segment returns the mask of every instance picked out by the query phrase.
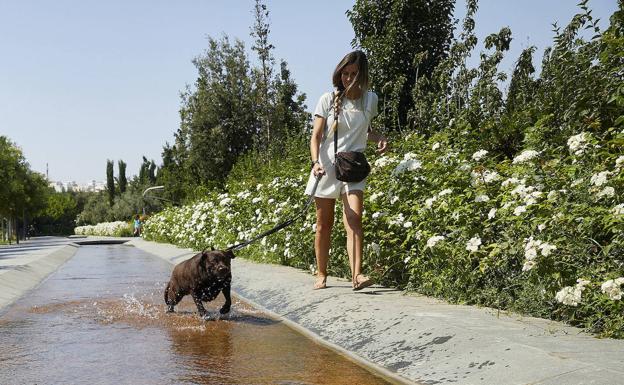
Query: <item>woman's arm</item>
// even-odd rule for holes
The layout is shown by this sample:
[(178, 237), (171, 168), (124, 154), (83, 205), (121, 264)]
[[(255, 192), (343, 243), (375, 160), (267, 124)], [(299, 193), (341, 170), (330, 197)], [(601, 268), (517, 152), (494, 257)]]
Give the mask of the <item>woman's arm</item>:
[(315, 118), (313, 125), (313, 129), (310, 142), (310, 148), (311, 160), (313, 164), (314, 175), (323, 175), (325, 172), (319, 160), (319, 150), (322, 139), (323, 134), (323, 130), (325, 126), (325, 118), (317, 115)]
[(388, 148), (388, 144), (387, 140), (385, 136), (376, 132), (372, 130), (368, 131), (368, 140), (369, 142), (373, 142), (377, 144), (377, 148), (376, 152), (381, 154), (385, 152)]

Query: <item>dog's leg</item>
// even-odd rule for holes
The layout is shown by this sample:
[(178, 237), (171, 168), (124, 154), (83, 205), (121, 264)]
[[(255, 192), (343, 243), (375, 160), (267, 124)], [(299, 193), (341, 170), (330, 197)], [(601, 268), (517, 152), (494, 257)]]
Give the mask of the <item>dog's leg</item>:
[(230, 283), (229, 279), (222, 290), (223, 294), (225, 298), (225, 304), (221, 307), (220, 312), (220, 314), (225, 314), (229, 312), (230, 311), (231, 303), (230, 289), (231, 289)]
[(201, 300), (201, 293), (193, 292), (192, 295), (192, 297), (196, 305), (200, 316), (205, 316), (207, 312), (206, 311)]
[(175, 301), (175, 297), (176, 297), (174, 293), (171, 293), (171, 285), (172, 284), (168, 283), (164, 292), (164, 298), (165, 302), (167, 305), (167, 313), (171, 313), (174, 312), (174, 307), (177, 302)]

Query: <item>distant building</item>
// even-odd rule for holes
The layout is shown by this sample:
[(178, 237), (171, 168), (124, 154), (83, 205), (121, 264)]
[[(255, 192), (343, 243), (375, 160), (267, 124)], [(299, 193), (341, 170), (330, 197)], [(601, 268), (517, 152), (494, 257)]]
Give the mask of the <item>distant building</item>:
[(57, 181), (50, 181), (49, 186), (53, 188), (57, 192), (69, 191), (82, 192), (97, 192), (105, 190), (106, 186), (105, 182), (90, 180), (92, 181), (83, 184), (79, 184), (75, 181), (69, 181), (65, 182)]

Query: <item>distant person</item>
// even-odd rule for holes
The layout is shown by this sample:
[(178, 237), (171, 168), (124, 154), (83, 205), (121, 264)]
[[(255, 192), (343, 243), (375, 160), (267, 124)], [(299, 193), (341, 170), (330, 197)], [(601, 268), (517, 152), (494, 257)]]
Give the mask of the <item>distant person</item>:
[(141, 220), (139, 215), (137, 214), (134, 219), (134, 229), (133, 236), (137, 237), (141, 235)]
[[(305, 193), (311, 196), (316, 177), (321, 177), (315, 194), (316, 218), (315, 251), (318, 268), (314, 289), (322, 289), (326, 287), (327, 267), (336, 199), (340, 197), (343, 204), (343, 222), (347, 236), (347, 248), (352, 274), (352, 290), (359, 290), (372, 284), (372, 280), (361, 272), (363, 243), (362, 217), (363, 207), (363, 195), (366, 179), (359, 182), (344, 182), (337, 179), (333, 163), (335, 152), (352, 151), (364, 152), (368, 141), (376, 143), (378, 154), (387, 150), (387, 138), (369, 129), (371, 121), (378, 113), (378, 96), (369, 89), (368, 61), (363, 51), (353, 51), (345, 56), (338, 64), (332, 76), (332, 81), (335, 91), (322, 94), (314, 112), (313, 130), (310, 142), (312, 169)], [(337, 118), (337, 151), (334, 147), (334, 134), (333, 125)]]

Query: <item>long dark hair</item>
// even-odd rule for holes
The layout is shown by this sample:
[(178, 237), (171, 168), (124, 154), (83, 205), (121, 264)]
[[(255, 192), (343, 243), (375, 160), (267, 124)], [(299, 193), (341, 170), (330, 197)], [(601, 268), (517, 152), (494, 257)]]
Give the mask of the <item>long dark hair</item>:
[[(359, 50), (348, 53), (338, 64), (332, 76), (333, 86), (342, 94), (347, 92), (354, 86), (359, 85), (363, 92), (367, 92), (369, 84), (368, 61), (365, 53)], [(341, 78), (342, 72), (346, 66), (350, 65), (355, 63), (358, 67), (358, 74), (352, 83), (345, 89)]]

